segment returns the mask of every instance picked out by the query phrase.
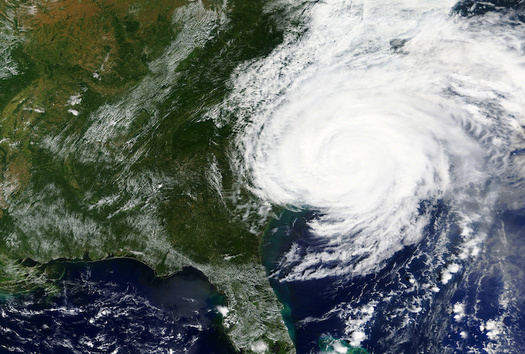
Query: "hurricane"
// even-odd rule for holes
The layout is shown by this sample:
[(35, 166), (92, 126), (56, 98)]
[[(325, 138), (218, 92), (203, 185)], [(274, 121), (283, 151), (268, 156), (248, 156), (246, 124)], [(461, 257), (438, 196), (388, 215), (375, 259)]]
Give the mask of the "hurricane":
[[(313, 352), (311, 338), (324, 333), (376, 352), (500, 352), (520, 347), (522, 329), (511, 313), (518, 313), (521, 296), (514, 278), (521, 258), (513, 258), (521, 244), (518, 226), (509, 226), (511, 210), (523, 209), (523, 110), (525, 102), (525, 34), (519, 4), (497, 5), (450, 1), (354, 1), (307, 2), (288, 15), (301, 26), (288, 27), (284, 42), (267, 57), (242, 64), (233, 78), (233, 92), (222, 108), (237, 116), (237, 134), (230, 157), (240, 182), (254, 197), (254, 204), (272, 206), (274, 221), (267, 230), (268, 273), (275, 290), (291, 308), (289, 318), (299, 352)], [(507, 237), (507, 232), (514, 227), (514, 235)], [(275, 247), (283, 251), (275, 257)]]
[[(483, 152), (472, 139), (454, 124), (453, 116), (465, 114), (460, 111), (447, 110), (439, 99), (420, 94), (410, 87), (397, 87), (395, 82), (388, 83), (403, 93), (382, 92), (365, 84), (367, 78), (345, 77), (344, 82), (330, 82), (329, 78), (314, 78), (308, 85), (309, 92), (299, 92), (290, 98), (290, 103), (277, 110), (260, 132), (256, 146), (250, 147), (248, 158), (255, 185), (275, 203), (302, 208), (313, 208), (320, 211), (321, 216), (311, 224), (316, 235), (330, 239), (351, 235), (354, 252), (372, 252), (388, 256), (387, 249), (416, 241), (421, 218), (417, 211), (420, 201), (446, 197), (455, 187), (454, 182), (459, 179), (459, 184), (477, 183), (481, 175), (480, 168)], [(349, 87), (359, 81), (363, 82), (357, 91)], [(464, 156), (473, 156), (472, 160), (464, 160)], [(344, 258), (351, 256), (343, 252), (340, 256)], [(322, 93), (318, 94), (318, 87), (323, 87)], [(373, 234), (378, 240), (370, 239)]]
[(248, 125), (245, 120), (240, 122), (237, 163), (239, 174), (246, 177), (253, 193), (262, 199), (283, 207), (316, 210), (318, 214), (309, 224), (313, 232), (326, 246), (321, 253), (309, 255), (296, 269), (296, 275), (304, 275), (306, 268), (316, 268), (309, 276), (322, 277), (327, 275), (321, 263), (335, 259), (341, 265), (331, 272), (348, 274), (350, 263), (352, 272), (369, 272), (398, 250), (421, 239), (428, 217), (421, 210), (421, 203), (443, 200), (467, 215), (473, 198), (478, 198), (480, 205), (489, 206), (491, 189), (486, 184), (507, 168), (513, 139), (521, 133), (524, 76), (520, 29), (485, 25), (485, 21), (499, 22), (498, 16), (465, 20), (452, 12), (453, 2), (329, 2), (310, 7), (305, 33), (278, 48), (269, 58), (250, 64), (247, 72), (239, 73), (236, 79), (238, 91), (234, 98), (242, 102), (250, 116)]

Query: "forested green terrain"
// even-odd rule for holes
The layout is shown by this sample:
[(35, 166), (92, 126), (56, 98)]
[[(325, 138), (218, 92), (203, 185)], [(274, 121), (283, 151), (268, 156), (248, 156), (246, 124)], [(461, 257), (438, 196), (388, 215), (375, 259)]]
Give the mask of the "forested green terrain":
[(266, 12), (264, 1), (196, 2), (165, 0), (45, 0), (41, 1), (0, 1), (0, 288), (9, 292), (28, 291), (37, 286), (52, 290), (54, 273), (45, 263), (58, 258), (94, 260), (116, 257), (133, 257), (145, 262), (165, 277), (188, 264), (202, 270), (226, 296), (230, 310), (224, 321), (229, 335), (238, 348), (249, 351), (252, 344), (262, 340), (272, 352), (290, 352), (293, 348), (280, 314), (280, 306), (268, 283), (259, 255), (259, 242), (266, 220), (256, 220), (258, 214), (249, 210), (248, 193), (238, 186), (228, 160), (228, 154), (234, 134), (233, 125), (216, 123), (205, 114), (228, 96), (232, 72), (238, 65), (265, 55), (283, 40), (276, 22), (276, 10)]

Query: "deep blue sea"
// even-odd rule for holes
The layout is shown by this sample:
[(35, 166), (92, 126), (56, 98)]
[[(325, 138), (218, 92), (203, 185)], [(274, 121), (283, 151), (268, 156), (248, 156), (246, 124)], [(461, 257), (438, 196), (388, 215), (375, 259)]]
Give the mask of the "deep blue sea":
[(221, 316), (216, 307), (225, 304), (225, 299), (207, 280), (202, 273), (192, 268), (186, 268), (168, 278), (158, 278), (151, 269), (139, 262), (131, 259), (115, 259), (93, 263), (57, 261), (48, 266), (63, 275), (56, 283), (58, 294), (50, 295), (43, 290), (8, 297), (0, 301), (0, 352), (5, 353), (235, 353), (234, 349), (224, 334)]
[[(366, 276), (350, 277), (343, 276), (303, 281), (285, 281), (280, 260), (284, 253), (294, 245), (303, 250), (317, 249), (316, 239), (309, 231), (307, 222), (318, 215), (314, 212), (298, 212), (284, 211), (269, 227), (262, 249), (271, 283), (280, 299), (286, 306), (283, 315), (299, 353), (317, 353), (322, 348), (334, 349), (333, 343), (347, 345), (352, 334), (346, 332), (348, 319), (358, 322), (362, 319), (366, 337), (359, 345), (370, 353), (446, 353), (491, 352), (522, 353), (525, 348), (525, 275), (525, 210), (501, 210), (490, 235), (487, 247), (478, 261), (457, 272), (449, 283), (441, 284), (442, 271), (428, 272), (428, 265), (436, 253), (453, 253), (457, 251), (454, 236), (459, 230), (452, 227), (448, 232), (447, 249), (436, 252), (437, 237), (444, 231), (439, 228), (450, 215), (445, 205), (439, 202), (431, 206), (432, 219), (425, 231), (427, 235), (421, 243), (407, 247), (390, 258), (381, 271)], [(430, 281), (441, 285), (432, 297), (428, 297), (428, 288), (414, 285)], [(353, 310), (367, 308), (371, 303), (374, 308), (373, 313)], [(501, 240), (501, 225), (507, 239)], [(512, 277), (512, 289), (506, 281)], [(496, 339), (500, 346), (495, 347)], [(461, 304), (458, 309), (454, 304)]]

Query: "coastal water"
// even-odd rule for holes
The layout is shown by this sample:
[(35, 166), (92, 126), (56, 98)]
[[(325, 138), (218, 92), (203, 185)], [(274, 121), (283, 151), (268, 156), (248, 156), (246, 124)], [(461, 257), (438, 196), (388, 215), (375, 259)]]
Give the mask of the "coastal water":
[(265, 233), (261, 247), (261, 256), (268, 273), (270, 282), (276, 294), (283, 305), (283, 318), (286, 324), (290, 335), (296, 347), (297, 353), (317, 353), (325, 350), (332, 351), (339, 347), (339, 351), (346, 349), (350, 353), (367, 353), (363, 349), (351, 346), (344, 339), (344, 322), (336, 316), (325, 316), (337, 300), (333, 287), (335, 279), (327, 278), (321, 280), (292, 282), (281, 281), (286, 274), (282, 274), (281, 261), (291, 249), (303, 249), (295, 255), (299, 258), (305, 253), (308, 248), (315, 248), (316, 242), (310, 233), (308, 226), (308, 221), (316, 217), (316, 212), (304, 210), (300, 211), (283, 210), (278, 217), (271, 221)]
[(42, 289), (27, 293), (5, 297), (0, 303), (0, 352), (11, 353), (86, 353), (90, 352), (129, 353), (236, 353), (223, 331), (220, 306), (225, 306), (225, 298), (212, 286), (201, 272), (193, 268), (186, 268), (168, 278), (157, 278), (154, 271), (142, 263), (131, 259), (114, 259), (97, 262), (78, 262), (56, 261), (45, 266), (52, 272), (59, 275), (56, 285), (58, 293), (50, 294)]

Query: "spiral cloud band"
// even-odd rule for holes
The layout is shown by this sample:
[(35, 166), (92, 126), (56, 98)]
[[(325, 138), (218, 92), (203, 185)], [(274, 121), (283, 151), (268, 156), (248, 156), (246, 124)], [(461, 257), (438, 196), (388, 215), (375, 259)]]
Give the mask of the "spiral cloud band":
[(316, 209), (325, 215), (313, 228), (318, 235), (332, 236), (355, 233), (362, 230), (392, 232), (411, 219), (420, 201), (440, 197), (449, 188), (452, 163), (461, 164), (460, 157), (468, 155), (474, 157), (469, 163), (476, 169), (476, 146), (467, 135), (453, 123), (450, 113), (441, 106), (407, 90), (402, 94), (363, 87), (353, 88), (353, 77), (341, 82), (338, 75), (327, 77), (322, 76), (310, 79), (307, 85), (289, 97), (264, 125), (247, 157), (254, 183), (270, 199), (277, 204)]
[[(481, 175), (483, 152), (479, 145), (459, 127), (454, 118), (466, 114), (460, 110), (447, 108), (444, 100), (419, 93), (396, 82), (382, 83), (385, 87), (395, 87), (398, 93), (369, 84), (374, 73), (367, 71), (367, 79), (355, 75), (331, 74), (310, 78), (297, 91), (288, 94), (282, 104), (275, 109), (256, 134), (256, 138), (246, 144), (245, 158), (256, 193), (278, 205), (319, 211), (320, 216), (310, 222), (312, 232), (325, 240), (324, 252), (309, 254), (295, 266), (295, 273), (302, 274), (309, 268), (316, 269), (315, 277), (323, 276), (322, 265), (334, 261), (343, 265), (364, 256), (374, 263), (403, 246), (417, 241), (427, 220), (426, 215), (419, 215), (419, 204), (423, 201), (434, 201), (444, 197), (459, 185), (477, 182)], [(360, 266), (370, 268), (368, 262), (361, 261)], [(338, 271), (345, 272), (349, 271), (343, 266)]]
[(268, 57), (239, 68), (229, 104), (236, 113), (241, 112), (236, 155), (232, 156), (233, 164), (254, 194), (273, 205), (317, 211), (319, 215), (309, 223), (313, 234), (321, 240), (322, 248), (304, 250), (301, 254), (293, 247), (283, 259), (282, 269), (287, 269), (288, 278), (317, 278), (329, 275), (363, 273), (373, 270), (398, 250), (421, 239), (428, 217), (419, 207), (421, 203), (445, 200), (450, 207), (465, 216), (464, 225), (469, 223), (468, 209), (477, 204), (477, 216), (490, 209), (490, 192), (484, 189), (489, 179), (506, 170), (513, 139), (520, 128), (524, 99), (525, 66), (519, 52), (524, 35), (519, 31), (498, 33), (498, 26), (481, 26), (475, 19), (461, 22), (449, 11), (455, 3), (448, 1), (425, 3), (407, 0), (396, 2), (327, 1), (312, 6), (306, 32), (300, 39), (292, 32), (288, 40)]

